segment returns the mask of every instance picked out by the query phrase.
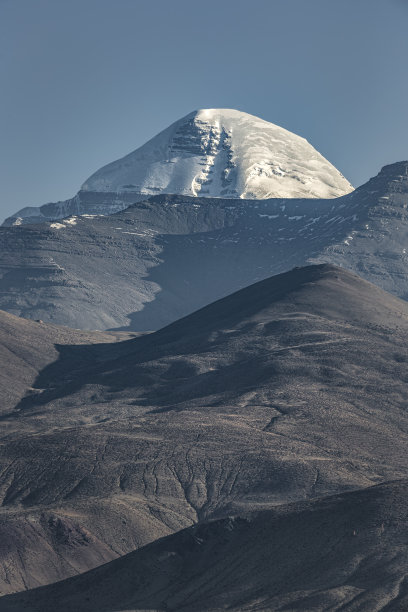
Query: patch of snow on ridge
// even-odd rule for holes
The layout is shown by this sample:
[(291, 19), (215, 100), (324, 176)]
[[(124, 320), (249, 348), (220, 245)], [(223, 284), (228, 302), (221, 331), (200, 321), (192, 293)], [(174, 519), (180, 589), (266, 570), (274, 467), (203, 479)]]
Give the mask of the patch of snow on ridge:
[(77, 217), (73, 216), (75, 217), (69, 217), (71, 218), (64, 219), (63, 223), (70, 225), (76, 225), (78, 220)]
[(64, 219), (60, 222), (56, 222), (50, 223), (50, 227), (54, 229), (61, 229), (65, 228), (69, 226), (73, 226), (77, 224), (78, 218), (75, 216), (72, 217)]

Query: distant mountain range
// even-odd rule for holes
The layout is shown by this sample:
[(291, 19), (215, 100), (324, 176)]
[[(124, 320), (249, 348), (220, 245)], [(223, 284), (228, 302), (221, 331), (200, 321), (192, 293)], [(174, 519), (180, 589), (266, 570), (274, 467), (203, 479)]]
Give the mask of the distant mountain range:
[(172, 194), (192, 196), (253, 199), (278, 198), (326, 198), (337, 197), (352, 191), (353, 187), (337, 170), (304, 139), (280, 127), (249, 114), (231, 109), (204, 109), (193, 112), (177, 121), (137, 150), (97, 171), (84, 183), (76, 196), (69, 200), (37, 207), (25, 207), (6, 220), (4, 225), (15, 225), (53, 220), (80, 214), (111, 214), (151, 195)]
[(377, 176), (351, 193), (335, 199), (283, 199), (249, 200), (160, 195), (137, 203), (118, 213), (108, 216), (75, 216), (54, 222), (0, 228), (0, 308), (16, 315), (84, 329), (106, 329), (121, 328), (139, 331), (156, 329), (255, 281), (307, 263), (331, 262), (349, 269), (403, 299), (408, 296), (407, 254), (408, 242), (408, 161), (384, 167)]

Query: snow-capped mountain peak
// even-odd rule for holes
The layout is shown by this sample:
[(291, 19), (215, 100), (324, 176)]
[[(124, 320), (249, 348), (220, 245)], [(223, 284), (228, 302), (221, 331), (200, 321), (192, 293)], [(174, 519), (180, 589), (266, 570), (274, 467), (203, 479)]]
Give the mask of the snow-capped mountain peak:
[(130, 205), (152, 195), (168, 194), (206, 197), (256, 199), (281, 198), (335, 198), (349, 193), (353, 188), (337, 169), (313, 148), (305, 139), (269, 122), (247, 113), (231, 109), (202, 109), (193, 112), (178, 120), (135, 151), (101, 168), (88, 179), (74, 198), (63, 202), (47, 204), (37, 208), (28, 206), (5, 220), (4, 225), (16, 225), (57, 220), (71, 215), (92, 214), (109, 215), (124, 209)]
[(322, 156), (304, 139), (280, 127), (249, 114), (232, 109), (200, 109), (189, 114), (173, 124), (137, 150), (97, 171), (82, 186), (82, 191), (125, 193), (131, 191), (146, 195), (169, 193), (196, 196), (259, 199), (278, 197), (337, 197), (349, 192), (353, 189), (349, 182)]

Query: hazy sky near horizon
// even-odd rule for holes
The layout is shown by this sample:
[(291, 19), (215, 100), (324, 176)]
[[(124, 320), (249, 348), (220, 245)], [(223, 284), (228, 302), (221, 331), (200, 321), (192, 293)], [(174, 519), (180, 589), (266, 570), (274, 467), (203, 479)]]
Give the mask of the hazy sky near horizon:
[(88, 176), (105, 164), (130, 152), (179, 118), (198, 108), (229, 107), (252, 113), (303, 136), (328, 158), (356, 187), (378, 172), (382, 165), (408, 158), (408, 0), (181, 0), (0, 0), (0, 221), (21, 207), (66, 199), (73, 196)]

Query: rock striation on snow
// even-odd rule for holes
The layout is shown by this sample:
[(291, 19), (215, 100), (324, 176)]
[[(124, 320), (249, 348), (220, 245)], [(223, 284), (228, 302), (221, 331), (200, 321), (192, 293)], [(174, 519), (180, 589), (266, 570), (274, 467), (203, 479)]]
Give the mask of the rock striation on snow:
[(38, 207), (26, 207), (5, 221), (6, 226), (60, 219), (73, 214), (113, 214), (150, 195), (169, 194), (204, 197), (254, 199), (281, 198), (336, 198), (352, 191), (353, 187), (342, 174), (303, 138), (269, 122), (247, 113), (231, 109), (202, 109), (191, 113), (171, 125), (135, 151), (101, 168), (87, 179), (74, 199)]

